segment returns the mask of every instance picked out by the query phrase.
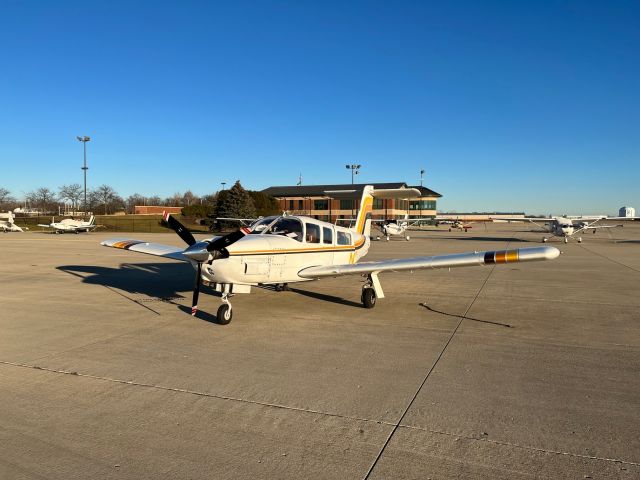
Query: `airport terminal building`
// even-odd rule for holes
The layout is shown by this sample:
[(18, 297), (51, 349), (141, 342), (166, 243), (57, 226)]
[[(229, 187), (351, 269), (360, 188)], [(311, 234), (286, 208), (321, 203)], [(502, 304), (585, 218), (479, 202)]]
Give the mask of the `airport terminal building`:
[[(431, 219), (435, 218), (437, 206), (436, 202), (442, 195), (428, 188), (421, 186), (411, 186), (403, 182), (389, 183), (355, 184), (319, 185), (274, 186), (261, 191), (276, 198), (279, 202), (281, 209), (292, 214), (309, 216), (324, 221), (334, 222), (338, 219), (353, 218), (357, 212), (364, 187), (371, 184), (377, 189), (415, 188), (420, 191), (420, 196), (406, 199), (374, 199), (372, 218), (377, 219), (397, 219), (404, 218), (406, 214), (411, 218), (420, 218)], [(349, 199), (340, 194), (340, 198), (333, 198), (327, 193), (333, 191), (353, 191)]]

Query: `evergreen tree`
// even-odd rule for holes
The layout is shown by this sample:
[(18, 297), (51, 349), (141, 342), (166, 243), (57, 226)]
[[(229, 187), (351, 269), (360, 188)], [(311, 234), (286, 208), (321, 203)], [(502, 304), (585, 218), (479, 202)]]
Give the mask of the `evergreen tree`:
[(243, 188), (238, 180), (230, 189), (219, 192), (217, 197), (216, 212), (216, 217), (241, 218), (256, 218), (256, 211), (254, 203), (249, 193)]
[(253, 200), (255, 207), (257, 216), (264, 216), (277, 215), (282, 213), (282, 210), (276, 198), (259, 191), (248, 191)]

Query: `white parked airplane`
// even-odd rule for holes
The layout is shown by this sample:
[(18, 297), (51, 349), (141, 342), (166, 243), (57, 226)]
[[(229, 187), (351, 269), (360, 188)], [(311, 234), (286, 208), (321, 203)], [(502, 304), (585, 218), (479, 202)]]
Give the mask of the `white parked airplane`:
[(48, 228), (53, 228), (55, 233), (65, 233), (69, 232), (73, 233), (88, 232), (96, 228), (95, 218), (92, 214), (88, 222), (80, 220), (70, 219), (64, 219), (59, 222), (55, 222), (53, 217), (51, 223), (47, 225), (43, 224), (38, 224), (38, 226)]
[(0, 218), (6, 218), (6, 220), (0, 220), (0, 229), (4, 232), (23, 232), (23, 229), (15, 224), (14, 221), (15, 217), (11, 211), (6, 214), (0, 214)]
[[(547, 246), (500, 251), (488, 251), (357, 263), (368, 252), (370, 245), (371, 212), (374, 198), (407, 198), (407, 189), (374, 190), (373, 186), (365, 186), (355, 227), (351, 229), (307, 217), (284, 215), (260, 219), (249, 228), (245, 227), (227, 235), (198, 242), (189, 231), (174, 218), (165, 213), (164, 219), (188, 245), (186, 249), (137, 240), (113, 239), (102, 241), (101, 245), (190, 262), (196, 270), (196, 275), (191, 314), (196, 315), (200, 286), (203, 281), (221, 293), (223, 303), (217, 311), (217, 323), (226, 324), (233, 318), (229, 298), (236, 293), (249, 293), (253, 285), (283, 285), (345, 275), (362, 275), (365, 279), (360, 300), (365, 308), (374, 308), (377, 298), (385, 298), (378, 276), (381, 272), (500, 264), (522, 261), (548, 260), (557, 258), (561, 252), (556, 248)], [(409, 194), (419, 196), (418, 190)]]
[[(565, 216), (557, 216), (545, 218), (528, 217), (518, 218), (498, 218), (495, 220), (506, 221), (530, 222), (541, 228), (540, 222), (544, 224), (543, 231), (550, 233), (552, 235), (541, 238), (543, 242), (547, 242), (550, 238), (557, 237), (562, 237), (567, 244), (569, 239), (583, 232), (592, 230), (595, 235), (597, 229), (603, 229), (623, 227), (623, 224), (613, 225), (597, 225), (597, 223), (603, 220), (619, 221), (620, 220), (631, 220), (640, 219), (637, 217), (604, 217), (606, 216), (591, 217), (569, 218)], [(582, 237), (578, 236), (576, 239), (578, 243), (582, 243)]]

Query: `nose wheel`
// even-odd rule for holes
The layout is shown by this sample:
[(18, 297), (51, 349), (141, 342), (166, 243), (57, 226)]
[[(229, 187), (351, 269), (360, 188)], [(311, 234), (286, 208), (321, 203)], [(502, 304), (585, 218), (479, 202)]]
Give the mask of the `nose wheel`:
[(568, 242), (568, 237), (564, 237), (564, 243), (567, 244)]
[(542, 242), (544, 243), (548, 242), (548, 238), (547, 237), (543, 237)]
[(222, 294), (222, 300), (223, 304), (218, 308), (216, 316), (217, 323), (221, 325), (226, 325), (230, 323), (232, 319), (232, 307), (228, 299), (229, 294)]

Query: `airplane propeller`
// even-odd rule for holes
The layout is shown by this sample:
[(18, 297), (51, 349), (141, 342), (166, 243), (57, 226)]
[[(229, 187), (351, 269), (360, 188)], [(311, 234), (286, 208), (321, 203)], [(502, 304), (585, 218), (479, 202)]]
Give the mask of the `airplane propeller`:
[(182, 252), (183, 255), (197, 263), (197, 270), (194, 285), (191, 314), (195, 316), (197, 312), (197, 305), (200, 289), (202, 278), (201, 280), (202, 263), (209, 260), (210, 254), (215, 259), (222, 258), (227, 256), (226, 248), (240, 239), (250, 232), (249, 228), (243, 227), (236, 231), (211, 241), (197, 241), (190, 231), (176, 219), (167, 212), (163, 212), (163, 219), (180, 237), (189, 246)]

